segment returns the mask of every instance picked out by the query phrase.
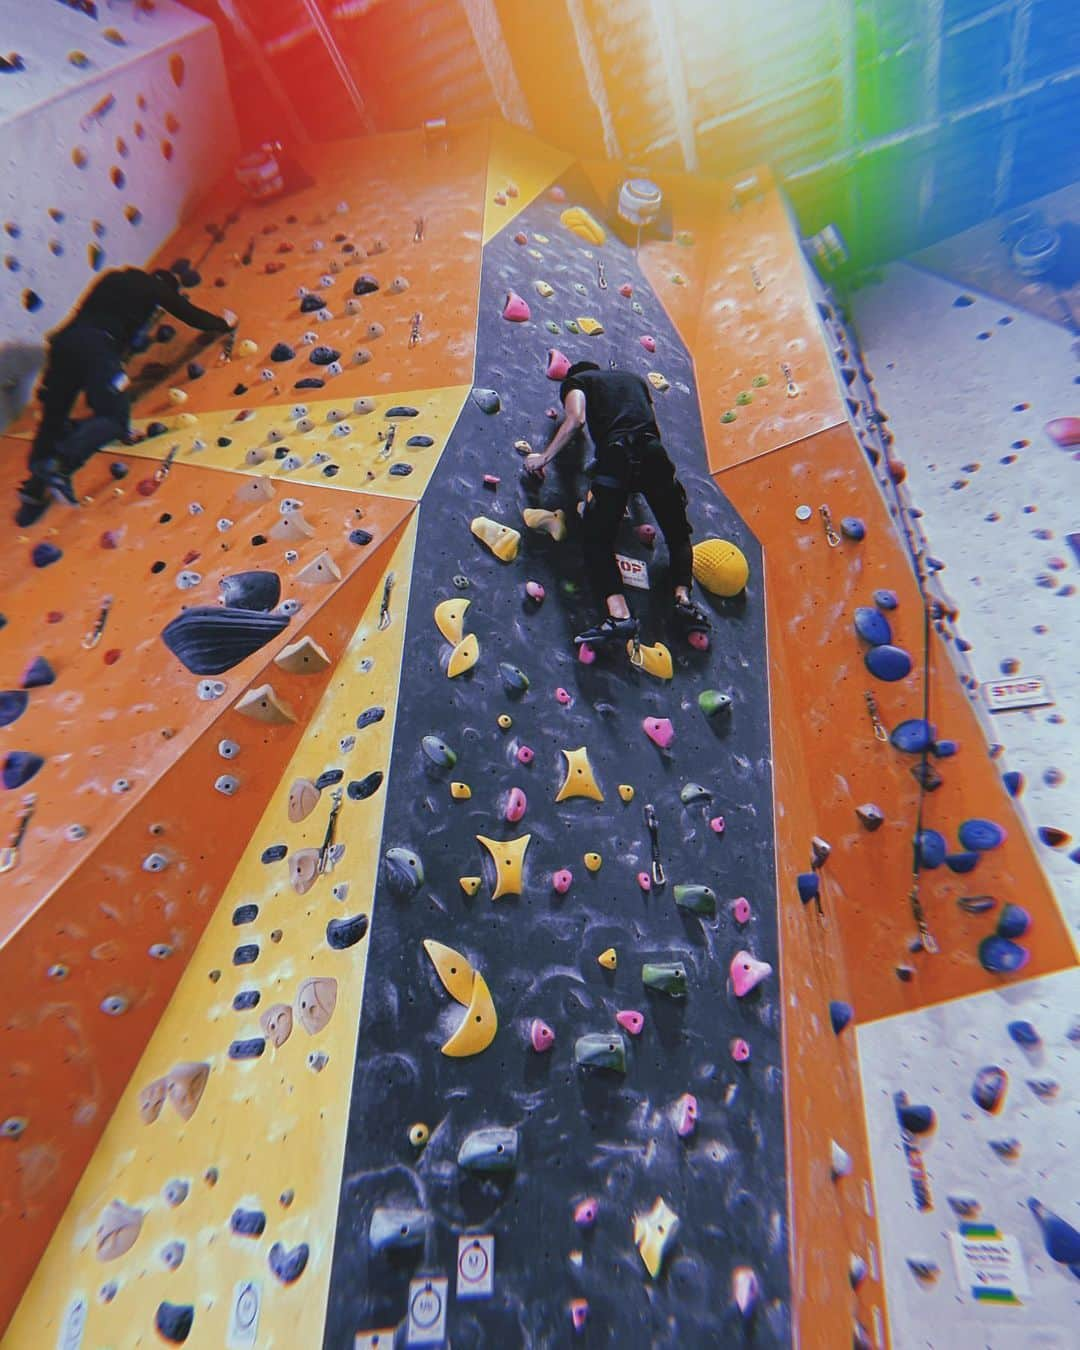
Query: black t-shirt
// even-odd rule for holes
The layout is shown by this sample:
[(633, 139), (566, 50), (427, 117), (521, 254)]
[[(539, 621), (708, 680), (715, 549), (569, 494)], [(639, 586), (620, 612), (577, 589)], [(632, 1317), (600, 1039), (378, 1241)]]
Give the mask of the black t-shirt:
[(619, 370), (584, 371), (566, 379), (560, 385), (560, 397), (564, 405), (569, 391), (577, 388), (585, 394), (587, 427), (599, 455), (611, 439), (621, 436), (647, 434), (660, 438), (654, 414), (650, 385), (642, 376)]
[(96, 328), (109, 333), (121, 347), (127, 347), (141, 328), (149, 322), (158, 307), (199, 331), (228, 331), (228, 325), (223, 318), (192, 304), (168, 283), (138, 268), (109, 271), (92, 287), (69, 322), (60, 331), (78, 325)]

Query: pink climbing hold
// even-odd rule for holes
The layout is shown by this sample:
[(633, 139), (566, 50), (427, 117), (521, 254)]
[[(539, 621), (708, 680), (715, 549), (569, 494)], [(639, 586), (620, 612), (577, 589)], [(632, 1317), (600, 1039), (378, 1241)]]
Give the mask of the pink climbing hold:
[(741, 998), (748, 994), (773, 973), (771, 965), (755, 959), (744, 950), (739, 952), (733, 957), (730, 967), (730, 974), (735, 994)]
[(736, 1037), (731, 1040), (729, 1044), (730, 1053), (733, 1060), (738, 1063), (744, 1063), (748, 1061), (751, 1053), (749, 1044), (745, 1039)]
[(724, 834), (726, 827), (725, 817), (721, 816), (717, 816), (710, 819), (709, 824), (714, 833), (719, 834)]
[(619, 294), (625, 298), (631, 298), (633, 294), (633, 286), (628, 282), (622, 284), (619, 288)]
[(558, 185), (550, 187), (548, 195), (552, 201), (559, 202), (564, 202), (568, 199), (565, 189)]
[(573, 1327), (576, 1332), (582, 1331), (585, 1327), (589, 1312), (589, 1305), (587, 1300), (583, 1298), (577, 1298), (570, 1301), (570, 1314)]
[(640, 1035), (644, 1025), (644, 1017), (642, 1013), (636, 1010), (627, 1009), (616, 1012), (616, 1023), (634, 1037)]
[(530, 319), (531, 313), (528, 303), (519, 295), (511, 290), (507, 295), (502, 315), (505, 320), (512, 322), (525, 322)]
[(743, 1317), (750, 1318), (760, 1298), (760, 1283), (756, 1274), (750, 1267), (740, 1266), (735, 1269), (732, 1275), (732, 1294), (734, 1303)]
[(699, 1112), (697, 1099), (693, 1094), (685, 1093), (678, 1100), (675, 1105), (675, 1126), (677, 1134), (682, 1138), (688, 1137), (695, 1131)]
[(521, 820), (527, 810), (527, 799), (525, 793), (519, 788), (515, 786), (510, 789), (507, 800), (505, 811), (505, 818), (510, 823), (516, 823)]
[(578, 657), (579, 663), (586, 665), (592, 665), (596, 658), (596, 651), (588, 644), (583, 643), (578, 648)]
[(532, 763), (535, 757), (534, 752), (529, 746), (522, 744), (517, 748), (516, 757), (518, 762), (524, 765), (528, 765)]
[(642, 723), (645, 733), (652, 742), (662, 749), (668, 749), (676, 736), (670, 719), (664, 718), (646, 717)]
[(637, 875), (637, 882), (641, 890), (647, 893), (651, 891), (651, 878), (649, 873), (645, 871), (640, 871)]
[(1044, 430), (1057, 445), (1062, 448), (1069, 448), (1080, 444), (1080, 417), (1065, 417), (1052, 420), (1046, 424)]
[(656, 528), (651, 524), (646, 523), (636, 526), (636, 533), (639, 540), (645, 547), (650, 548), (654, 546), (656, 540), (657, 534)]
[(497, 489), (501, 481), (499, 476), (492, 474), (484, 474), (482, 481), (485, 488), (493, 491)]
[(542, 583), (530, 580), (525, 583), (525, 591), (528, 598), (538, 604), (542, 603), (546, 595), (546, 590)]
[(558, 687), (555, 691), (555, 698), (562, 706), (568, 706), (572, 701), (572, 697), (568, 691), (562, 687)]
[(640, 345), (648, 352), (653, 354), (656, 350), (656, 343), (654, 338), (650, 335), (646, 334), (639, 338)]
[(572, 872), (568, 869), (563, 868), (553, 873), (552, 882), (553, 889), (560, 895), (567, 893), (571, 887), (573, 879)]
[(546, 374), (548, 379), (555, 381), (563, 380), (570, 368), (570, 360), (558, 349), (548, 349)]
[(530, 1040), (533, 1050), (538, 1053), (545, 1053), (551, 1048), (555, 1040), (555, 1034), (552, 1028), (541, 1019), (533, 1019), (530, 1028)]
[(700, 631), (691, 631), (687, 636), (687, 640), (690, 646), (699, 651), (708, 651), (710, 646), (710, 641), (708, 633)]
[(741, 925), (748, 923), (751, 917), (751, 907), (746, 897), (738, 897), (731, 902), (731, 911), (735, 922)]
[(599, 1203), (595, 1197), (587, 1197), (575, 1206), (573, 1216), (575, 1224), (581, 1228), (591, 1228), (595, 1223), (598, 1215)]

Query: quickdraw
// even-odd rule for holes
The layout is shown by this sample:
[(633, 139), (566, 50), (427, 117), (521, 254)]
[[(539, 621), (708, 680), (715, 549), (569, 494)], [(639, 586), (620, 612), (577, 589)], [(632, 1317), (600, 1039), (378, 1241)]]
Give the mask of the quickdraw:
[(113, 596), (105, 596), (102, 601), (97, 619), (93, 628), (87, 632), (82, 641), (82, 648), (90, 650), (97, 646), (100, 641), (104, 631), (113, 602)]
[(157, 468), (154, 474), (154, 480), (158, 483), (163, 482), (168, 476), (174, 461), (180, 450), (180, 443), (174, 443), (169, 449), (165, 458)]
[(28, 827), (36, 807), (36, 794), (30, 793), (22, 799), (20, 816), (13, 832), (9, 846), (0, 852), (0, 874), (13, 870), (18, 864), (20, 849)]
[(394, 572), (390, 571), (385, 579), (377, 627), (381, 632), (390, 626), (392, 619), (390, 608), (390, 601), (396, 578)]
[(881, 720), (874, 694), (868, 690), (864, 695), (867, 708), (874, 731), (875, 738), (883, 742), (888, 740), (888, 733)]
[(326, 873), (331, 868), (330, 854), (334, 844), (337, 818), (341, 809), (343, 794), (342, 790), (339, 786), (332, 792), (332, 805), (323, 841), (320, 848), (317, 871), (321, 874)]
[(416, 311), (412, 316), (411, 322), (410, 335), (408, 344), (410, 348), (416, 347), (421, 342), (421, 332), (422, 314)]
[(601, 289), (607, 289), (608, 285), (605, 273), (605, 262), (601, 259), (597, 259), (598, 287)]
[(841, 542), (841, 538), (833, 526), (830, 512), (827, 505), (821, 505), (819, 508), (828, 545), (834, 548), (839, 546)]
[(786, 383), (786, 397), (793, 398), (798, 396), (800, 392), (799, 388), (794, 379), (793, 372), (789, 364), (782, 362), (780, 368), (784, 379)]
[(653, 804), (649, 803), (644, 806), (643, 814), (645, 823), (650, 835), (652, 864), (651, 871), (653, 884), (658, 887), (663, 887), (666, 883), (666, 878), (660, 854), (658, 821)]
[(383, 431), (378, 434), (383, 442), (382, 446), (377, 455), (377, 459), (382, 460), (389, 458), (396, 434), (396, 424), (392, 423)]

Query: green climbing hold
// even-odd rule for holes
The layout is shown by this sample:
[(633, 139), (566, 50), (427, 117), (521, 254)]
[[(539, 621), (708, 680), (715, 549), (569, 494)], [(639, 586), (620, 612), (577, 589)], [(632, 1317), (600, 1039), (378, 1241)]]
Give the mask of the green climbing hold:
[(589, 1033), (577, 1039), (574, 1050), (575, 1063), (581, 1067), (610, 1070), (625, 1074), (626, 1070), (626, 1041), (620, 1033)]
[(507, 662), (503, 662), (498, 665), (500, 676), (505, 689), (510, 693), (525, 693), (530, 686), (529, 678), (521, 669)]
[(736, 419), (736, 413), (732, 410), (727, 410), (720, 418), (721, 423), (728, 424), (734, 422)]
[(545, 325), (548, 331), (554, 335), (558, 335), (562, 332), (558, 323), (552, 320), (548, 320)]
[(514, 1170), (517, 1162), (518, 1144), (518, 1131), (514, 1128), (489, 1127), (476, 1130), (469, 1134), (462, 1143), (457, 1156), (458, 1166), (465, 1170), (476, 1173), (504, 1172)]
[(668, 963), (643, 963), (641, 972), (643, 984), (647, 987), (675, 998), (685, 997), (688, 989), (685, 967), (681, 962), (672, 962)]
[(723, 692), (709, 689), (702, 692), (698, 697), (698, 705), (702, 712), (707, 716), (711, 717), (724, 712), (730, 711), (732, 702), (731, 697)]
[(457, 761), (457, 755), (442, 739), (434, 735), (427, 735), (422, 738), (421, 745), (422, 750), (426, 757), (438, 767), (448, 769), (453, 767)]
[(576, 321), (571, 319), (565, 321), (565, 327), (566, 331), (573, 334), (577, 334), (581, 331)]
[(688, 884), (686, 885), (676, 885), (673, 889), (674, 900), (677, 905), (699, 916), (714, 917), (717, 909), (716, 895), (711, 888), (705, 885)]
[(752, 387), (757, 388), (761, 388), (767, 386), (769, 382), (768, 377), (764, 375), (757, 375), (752, 381)]
[(710, 801), (713, 794), (701, 784), (689, 782), (680, 790), (680, 799), (684, 806)]
[(753, 400), (752, 394), (748, 391), (740, 391), (737, 395), (735, 401), (737, 405), (742, 406), (749, 405)]

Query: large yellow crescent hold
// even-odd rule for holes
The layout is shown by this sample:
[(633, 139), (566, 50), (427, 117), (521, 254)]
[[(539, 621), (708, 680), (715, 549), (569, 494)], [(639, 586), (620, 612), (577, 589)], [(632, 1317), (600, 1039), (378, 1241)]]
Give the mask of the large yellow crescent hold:
[(486, 981), (478, 971), (474, 980), (471, 998), (463, 1020), (457, 1030), (442, 1047), (442, 1053), (449, 1057), (467, 1057), (480, 1053), (490, 1045), (496, 1035), (498, 1023), (496, 1011)]
[(469, 1004), (473, 996), (475, 972), (469, 961), (458, 951), (436, 941), (428, 939), (423, 942), (424, 948), (431, 961), (440, 980), (450, 996), (461, 1004)]
[(441, 635), (449, 642), (455, 645), (461, 641), (464, 635), (464, 615), (471, 603), (468, 599), (448, 599), (439, 603), (434, 609), (434, 621)]

